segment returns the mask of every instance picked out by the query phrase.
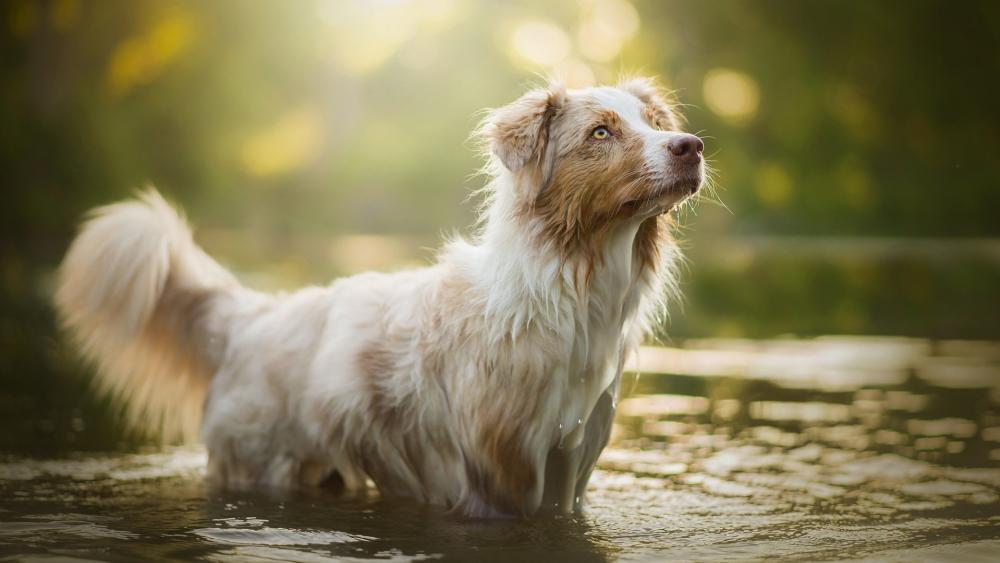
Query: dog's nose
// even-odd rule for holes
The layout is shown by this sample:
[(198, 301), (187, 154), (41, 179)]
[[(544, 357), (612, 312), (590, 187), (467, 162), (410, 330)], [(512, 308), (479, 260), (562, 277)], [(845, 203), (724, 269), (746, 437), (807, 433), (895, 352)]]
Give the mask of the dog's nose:
[(689, 158), (693, 158), (701, 154), (704, 148), (704, 143), (699, 137), (689, 134), (680, 134), (669, 141), (667, 147), (670, 153), (676, 157)]

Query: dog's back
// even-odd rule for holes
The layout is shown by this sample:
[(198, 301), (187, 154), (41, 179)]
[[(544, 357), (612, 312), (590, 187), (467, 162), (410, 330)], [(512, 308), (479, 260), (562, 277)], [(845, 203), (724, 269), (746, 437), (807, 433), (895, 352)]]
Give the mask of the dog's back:
[(444, 505), (474, 516), (578, 510), (589, 475), (609, 436), (623, 363), (648, 331), (665, 286), (671, 288), (676, 254), (665, 213), (696, 194), (703, 179), (702, 140), (681, 132), (669, 106), (648, 82), (633, 83), (568, 92), (557, 85), (533, 92), (491, 114), (483, 133), (492, 145), (491, 178), (482, 230), (472, 241), (456, 240), (442, 250), (435, 265), (410, 272), (356, 275), (328, 286), (268, 297), (245, 289), (194, 244), (185, 223), (156, 193), (98, 210), (71, 248), (62, 269), (57, 306), (89, 357), (97, 361), (103, 386), (127, 397), (134, 418), (165, 423), (168, 434), (194, 435), (201, 401), (209, 387), (202, 433), (209, 451), (209, 476), (227, 485), (313, 486), (337, 477), (349, 489), (364, 488), (369, 479), (384, 493)]

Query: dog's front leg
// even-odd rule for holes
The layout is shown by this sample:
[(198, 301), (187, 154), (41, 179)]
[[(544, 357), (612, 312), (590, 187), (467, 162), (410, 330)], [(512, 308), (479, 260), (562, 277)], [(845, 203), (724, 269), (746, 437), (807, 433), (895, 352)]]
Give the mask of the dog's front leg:
[(585, 449), (586, 444), (582, 443), (573, 449), (556, 447), (547, 454), (542, 502), (543, 509), (563, 513), (571, 513), (575, 507), (575, 493), (580, 463)]
[(549, 452), (546, 461), (544, 486), (542, 505), (545, 509), (566, 513), (580, 509), (584, 498), (585, 489), (597, 460), (601, 452), (609, 441), (615, 409), (614, 394), (617, 390), (618, 378), (616, 377), (612, 385), (602, 393), (587, 420), (583, 439), (577, 447), (571, 449), (556, 447)]
[(613, 383), (599, 398), (587, 422), (584, 439), (579, 448), (581, 452), (574, 484), (573, 500), (574, 510), (580, 510), (585, 498), (585, 490), (592, 472), (601, 453), (609, 441), (614, 417), (616, 404), (615, 397), (618, 391), (619, 377), (616, 377)]

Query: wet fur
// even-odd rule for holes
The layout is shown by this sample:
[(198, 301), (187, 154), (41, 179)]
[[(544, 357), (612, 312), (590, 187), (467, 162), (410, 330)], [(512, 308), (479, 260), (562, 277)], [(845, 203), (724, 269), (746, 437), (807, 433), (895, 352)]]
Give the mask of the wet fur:
[[(477, 237), (448, 243), (430, 268), (392, 274), (366, 273), (289, 294), (266, 295), (243, 288), (195, 245), (183, 220), (152, 190), (135, 200), (97, 209), (71, 247), (61, 268), (56, 302), (63, 319), (86, 355), (96, 361), (101, 386), (127, 398), (133, 423), (163, 431), (168, 438), (191, 437), (204, 398), (201, 436), (209, 450), (209, 478), (228, 486), (316, 486), (334, 478), (349, 490), (363, 490), (370, 479), (383, 494), (445, 505), (467, 515), (487, 516), (577, 510), (595, 461), (608, 440), (623, 362), (637, 347), (673, 284), (673, 265), (678, 255), (670, 236), (667, 211), (698, 188), (702, 166), (679, 169), (663, 149), (680, 126), (669, 102), (650, 81), (638, 80), (610, 88), (567, 91), (557, 85), (533, 91), (490, 114), (478, 132), (489, 152), (487, 202)], [(601, 142), (590, 135), (596, 124), (610, 128), (614, 138)]]

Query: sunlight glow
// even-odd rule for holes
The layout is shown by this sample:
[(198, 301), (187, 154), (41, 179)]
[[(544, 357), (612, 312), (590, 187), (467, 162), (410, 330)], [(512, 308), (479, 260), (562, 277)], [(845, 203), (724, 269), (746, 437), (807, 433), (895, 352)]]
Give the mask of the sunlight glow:
[(314, 108), (301, 108), (284, 114), (273, 124), (259, 131), (248, 138), (244, 144), (241, 155), (243, 164), (248, 172), (255, 176), (263, 177), (276, 175), (294, 170), (311, 161), (319, 152), (322, 143), (323, 131), (321, 127), (321, 114)]
[(330, 27), (330, 33), (321, 39), (332, 60), (337, 66), (353, 74), (365, 74), (380, 68), (416, 31), (418, 12), (406, 6), (407, 2), (349, 2), (334, 0), (327, 0), (317, 3), (317, 16)]
[(514, 29), (511, 38), (511, 45), (515, 53), (521, 58), (536, 65), (551, 66), (561, 62), (569, 56), (571, 49), (571, 43), (567, 34), (559, 27), (551, 23), (540, 21), (529, 21), (520, 24)]
[(353, 74), (362, 75), (375, 71), (423, 32), (430, 31), (439, 31), (452, 25), (458, 20), (458, 6), (454, 0), (392, 0), (370, 1), (320, 0), (316, 7), (317, 15), (331, 30), (321, 38), (322, 47), (338, 67)]
[(640, 19), (637, 10), (627, 0), (582, 0), (581, 7), (585, 18), (578, 31), (577, 42), (579, 50), (586, 58), (596, 62), (608, 62), (619, 54), (625, 42), (638, 32)]
[(596, 77), (590, 67), (585, 63), (574, 58), (570, 58), (557, 65), (553, 71), (554, 76), (560, 80), (567, 88), (584, 88), (596, 85)]
[(744, 123), (750, 120), (757, 112), (759, 103), (759, 89), (755, 80), (745, 73), (734, 70), (722, 68), (716, 68), (707, 72), (703, 84), (703, 94), (705, 102), (710, 109), (720, 116), (736, 123)]
[(329, 253), (330, 259), (342, 267), (347, 271), (354, 272), (382, 269), (409, 263), (413, 253), (413, 249), (407, 246), (401, 238), (381, 235), (347, 235), (338, 237), (331, 243)]
[(185, 51), (195, 37), (195, 22), (193, 13), (177, 7), (172, 9), (145, 32), (129, 38), (117, 46), (113, 52), (106, 73), (106, 81), (108, 88), (113, 95), (123, 95), (135, 87), (153, 81), (164, 69), (170, 63)]

